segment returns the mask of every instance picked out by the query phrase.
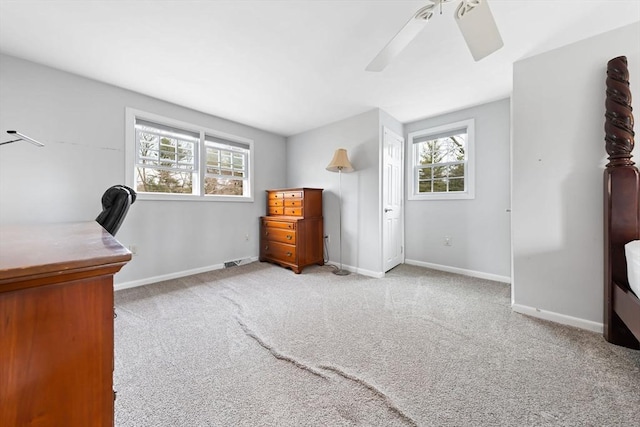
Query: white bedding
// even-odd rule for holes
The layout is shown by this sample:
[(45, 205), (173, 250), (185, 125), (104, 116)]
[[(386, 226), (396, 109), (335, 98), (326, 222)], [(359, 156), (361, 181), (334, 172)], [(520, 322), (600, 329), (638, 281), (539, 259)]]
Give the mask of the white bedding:
[(625, 246), (625, 252), (628, 274), (628, 278), (631, 289), (636, 295), (640, 297), (640, 240), (628, 242)]

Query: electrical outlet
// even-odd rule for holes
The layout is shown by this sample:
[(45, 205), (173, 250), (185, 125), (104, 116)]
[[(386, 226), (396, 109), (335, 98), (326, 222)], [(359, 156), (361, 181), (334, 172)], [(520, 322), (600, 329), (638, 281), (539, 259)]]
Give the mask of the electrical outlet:
[(325, 235), (324, 238), (325, 239), (327, 244), (331, 243), (330, 242), (330, 235)]
[(452, 246), (452, 244), (450, 236), (444, 236), (444, 240), (443, 242), (444, 246)]
[(249, 234), (247, 234), (249, 233), (245, 234), (245, 241), (249, 241)]

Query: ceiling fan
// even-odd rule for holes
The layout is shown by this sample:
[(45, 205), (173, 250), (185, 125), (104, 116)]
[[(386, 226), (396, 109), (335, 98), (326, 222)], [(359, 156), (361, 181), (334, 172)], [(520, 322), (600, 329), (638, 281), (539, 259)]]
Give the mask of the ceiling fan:
[[(488, 4), (486, 0), (462, 0), (455, 12), (454, 17), (475, 61), (479, 60), (498, 50), (503, 46), (503, 42)], [(419, 9), (405, 25), (383, 49), (377, 55), (366, 68), (366, 71), (382, 71), (391, 61), (397, 55), (415, 38), (433, 16), (435, 9), (439, 6), (442, 15), (442, 4), (451, 2), (453, 0), (429, 0), (430, 4)]]

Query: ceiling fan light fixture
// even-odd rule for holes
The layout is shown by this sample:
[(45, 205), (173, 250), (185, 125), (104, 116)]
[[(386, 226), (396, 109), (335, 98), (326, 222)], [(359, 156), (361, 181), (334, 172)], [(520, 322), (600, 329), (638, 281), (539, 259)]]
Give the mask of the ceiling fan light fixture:
[(434, 9), (436, 5), (434, 4), (430, 4), (420, 9), (414, 14), (413, 19), (420, 20), (428, 21), (433, 15), (433, 9)]

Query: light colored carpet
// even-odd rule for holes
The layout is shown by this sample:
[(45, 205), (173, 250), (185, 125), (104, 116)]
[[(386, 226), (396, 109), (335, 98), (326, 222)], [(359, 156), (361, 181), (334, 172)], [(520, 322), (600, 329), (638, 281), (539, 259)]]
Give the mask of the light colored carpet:
[(531, 318), (510, 311), (509, 285), (403, 265), (391, 271), (384, 280), (355, 275), (337, 277), (330, 266), (306, 268), (300, 276), (272, 264), (256, 263), (116, 292), (115, 351), (116, 426), (569, 426), (636, 426), (640, 417), (640, 353), (606, 343), (600, 335)]

